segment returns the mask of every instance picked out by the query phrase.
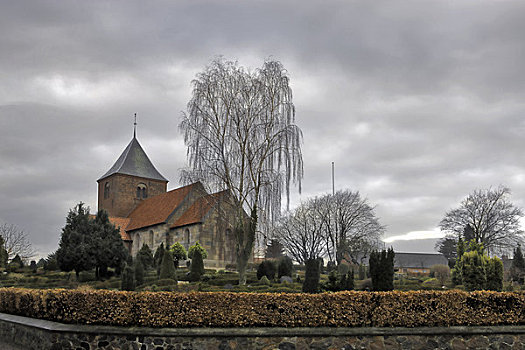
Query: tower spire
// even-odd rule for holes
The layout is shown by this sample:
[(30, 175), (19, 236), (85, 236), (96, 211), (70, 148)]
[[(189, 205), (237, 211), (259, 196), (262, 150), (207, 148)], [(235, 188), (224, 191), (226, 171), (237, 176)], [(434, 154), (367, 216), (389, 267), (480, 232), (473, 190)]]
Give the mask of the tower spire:
[(137, 115), (135, 112), (134, 117), (134, 132), (133, 137), (136, 138), (136, 131), (137, 119)]

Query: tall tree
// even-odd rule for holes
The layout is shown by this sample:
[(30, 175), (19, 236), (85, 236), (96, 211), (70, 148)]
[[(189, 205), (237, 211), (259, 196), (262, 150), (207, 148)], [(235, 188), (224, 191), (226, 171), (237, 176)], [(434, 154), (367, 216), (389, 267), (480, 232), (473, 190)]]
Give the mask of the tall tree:
[(304, 263), (309, 259), (315, 259), (322, 256), (328, 256), (330, 261), (340, 263), (345, 257), (351, 259), (353, 263), (358, 263), (359, 257), (369, 252), (376, 244), (384, 230), (374, 212), (374, 208), (368, 204), (366, 199), (362, 199), (358, 192), (345, 191), (339, 191), (334, 195), (326, 195), (309, 199), (287, 216), (281, 219), (280, 223), (276, 228), (277, 235), (283, 244), (287, 253), (299, 262)]
[(326, 255), (326, 248), (324, 236), (322, 219), (314, 209), (317, 204), (318, 199), (310, 199), (298, 207), (292, 212), (280, 219), (279, 224), (276, 229), (276, 233), (283, 244), (286, 253), (292, 257), (293, 259), (301, 264), (305, 264), (309, 260), (315, 260)]
[(525, 261), (522, 253), (521, 246), (519, 243), (517, 247), (514, 251), (514, 254), (511, 267), (510, 273), (512, 280), (518, 282), (519, 284), (523, 284), (525, 275)]
[(0, 227), (0, 237), (3, 238), (4, 247), (7, 252), (8, 256), (8, 260), (14, 259), (14, 256), (19, 255), (22, 259), (26, 259), (33, 257), (35, 253), (29, 240), (27, 233), (22, 230), (16, 226), (12, 224), (3, 223)]
[(94, 257), (95, 261), (96, 275), (98, 279), (107, 275), (107, 269), (110, 267), (120, 270), (123, 266), (127, 259), (128, 253), (122, 241), (119, 231), (109, 220), (107, 212), (104, 210), (99, 210), (94, 220), (89, 220), (89, 222), (92, 226), (92, 244), (89, 253)]
[(473, 240), (478, 243), (482, 243), (489, 253), (503, 252), (507, 251), (523, 240), (523, 231), (521, 230), (520, 219), (523, 215), (522, 209), (516, 206), (509, 201), (510, 191), (507, 187), (498, 187), (497, 189), (475, 190), (470, 194), (461, 202), (459, 207), (451, 210), (446, 213), (439, 225), (442, 231), (458, 236), (464, 233), (465, 228), (468, 224), (472, 230)]
[(66, 224), (62, 230), (62, 234), (56, 256), (59, 268), (66, 272), (74, 270), (78, 279), (80, 272), (93, 268), (95, 264), (95, 258), (93, 254), (93, 238), (93, 227), (90, 223), (89, 208), (86, 208), (81, 201), (75, 208), (70, 210), (66, 220)]
[(215, 60), (192, 81), (193, 91), (187, 110), (180, 125), (187, 146), (190, 169), (181, 173), (182, 182), (200, 180), (217, 189), (228, 189), (234, 198), (236, 210), (236, 218), (233, 224), (236, 241), (237, 266), (240, 284), (246, 284), (246, 267), (253, 250), (260, 209), (268, 219), (276, 219), (280, 213), (282, 192), (286, 192), (288, 204), (290, 183), (298, 181), (300, 190), (303, 171), (301, 148), (302, 133), (295, 123), (295, 110), (288, 76), (282, 64), (277, 61), (266, 61), (260, 69), (250, 72), (232, 62), (220, 58)]
[(353, 263), (358, 263), (359, 256), (372, 247), (376, 245), (384, 231), (384, 227), (380, 224), (373, 207), (368, 202), (366, 198), (361, 198), (359, 191), (341, 190), (332, 195), (325, 195), (319, 198), (319, 205), (315, 207), (323, 221), (324, 236), (326, 240), (327, 251), (329, 260), (334, 262), (339, 265), (345, 257), (349, 257)]
[(445, 258), (449, 261), (449, 265), (454, 264), (457, 258), (457, 238), (453, 236), (445, 236), (437, 241), (435, 248), (438, 252), (442, 253)]

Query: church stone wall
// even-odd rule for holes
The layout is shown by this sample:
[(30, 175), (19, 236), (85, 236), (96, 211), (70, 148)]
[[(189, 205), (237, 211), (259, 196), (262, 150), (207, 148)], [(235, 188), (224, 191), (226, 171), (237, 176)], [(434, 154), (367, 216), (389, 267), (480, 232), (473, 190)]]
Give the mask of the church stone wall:
[[(137, 189), (138, 185), (143, 184), (147, 186), (147, 198), (149, 198), (166, 192), (167, 186), (167, 182), (158, 180), (154, 180), (120, 174), (115, 174), (98, 182), (98, 208), (107, 210), (109, 216), (123, 217), (127, 217), (131, 212), (143, 199), (137, 197)], [(109, 194), (108, 198), (104, 198), (106, 182), (109, 184)]]

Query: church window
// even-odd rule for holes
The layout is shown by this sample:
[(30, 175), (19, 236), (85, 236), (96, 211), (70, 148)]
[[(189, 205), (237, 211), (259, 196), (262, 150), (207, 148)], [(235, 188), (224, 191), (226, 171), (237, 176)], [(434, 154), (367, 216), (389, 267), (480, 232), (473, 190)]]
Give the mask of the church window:
[(141, 183), (141, 184), (138, 185), (136, 189), (136, 198), (143, 199), (147, 198), (147, 189), (146, 185)]
[(150, 230), (149, 233), (149, 246), (152, 250), (153, 248), (154, 238), (154, 234), (153, 230)]
[(168, 249), (171, 245), (171, 236), (169, 232), (166, 232), (166, 246)]
[(110, 190), (110, 186), (109, 182), (106, 182), (104, 186), (104, 199), (105, 199), (109, 198)]
[(185, 232), (185, 236), (184, 234), (185, 241), (184, 245), (186, 249), (189, 249), (190, 245), (190, 233), (189, 229), (186, 229)]

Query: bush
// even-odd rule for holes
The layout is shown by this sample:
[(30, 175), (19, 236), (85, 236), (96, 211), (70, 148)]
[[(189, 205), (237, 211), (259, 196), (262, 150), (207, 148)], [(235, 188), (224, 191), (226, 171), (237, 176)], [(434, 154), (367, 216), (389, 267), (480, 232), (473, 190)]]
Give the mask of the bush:
[(137, 254), (136, 258), (134, 259), (139, 260), (140, 260), (142, 264), (144, 269), (147, 269), (151, 267), (154, 267), (154, 258), (153, 254), (151, 250), (147, 244), (143, 244), (143, 245)]
[(179, 242), (177, 242), (171, 246), (170, 251), (174, 260), (175, 268), (179, 268), (179, 261), (187, 259), (187, 254), (186, 250), (183, 245)]
[(499, 258), (495, 257), (489, 259), (486, 269), (487, 282), (486, 287), (487, 290), (501, 291), (503, 288), (503, 263)]
[[(174, 327), (178, 328), (205, 327), (424, 327), (515, 325), (525, 324), (525, 293), (495, 292), (484, 291), (471, 293), (455, 290), (448, 291), (376, 292), (348, 292), (324, 293), (313, 295), (303, 294), (237, 293), (233, 292), (213, 293), (194, 292), (190, 293), (143, 292), (139, 293), (101, 290), (85, 291), (56, 289), (40, 290), (9, 288), (0, 288), (0, 312), (72, 324), (93, 324), (128, 327)], [(280, 291), (286, 291), (290, 287), (278, 285)], [(262, 285), (268, 290), (274, 289)]]
[(273, 280), (275, 277), (276, 270), (274, 262), (270, 260), (265, 260), (260, 263), (257, 269), (257, 279), (259, 280), (264, 276), (266, 276), (269, 280)]
[(121, 278), (121, 289), (125, 291), (131, 291), (135, 290), (135, 282), (134, 273), (133, 269), (129, 266), (126, 265), (123, 271)]
[(140, 285), (144, 284), (144, 267), (141, 259), (137, 259), (134, 264), (134, 270), (136, 285)]
[(480, 290), (485, 288), (487, 281), (486, 276), (486, 272), (485, 267), (487, 263), (487, 257), (480, 253), (476, 250), (474, 250), (464, 253), (461, 259), (462, 267), (462, 275), (463, 283), (465, 287), (468, 291)]
[(376, 251), (372, 251), (369, 258), (370, 272), (374, 292), (375, 291), (386, 291), (393, 290), (394, 263), (394, 259), (395, 255), (393, 249), (389, 247), (388, 251), (384, 250), (380, 252)]
[(198, 249), (194, 249), (192, 252), (192, 257), (189, 276), (189, 280), (193, 282), (196, 282), (200, 280), (202, 275), (204, 274), (204, 267), (203, 260), (202, 251)]
[(161, 265), (159, 277), (161, 280), (164, 279), (171, 279), (176, 280), (176, 272), (175, 268), (171, 254), (168, 250), (165, 250)]
[(320, 266), (319, 259), (311, 259), (306, 261), (306, 268), (305, 279), (303, 284), (302, 291), (308, 293), (319, 293)]
[(259, 282), (261, 283), (259, 284), (270, 286), (271, 284), (270, 280), (266, 277), (268, 276), (262, 276)]
[(287, 256), (285, 256), (279, 260), (278, 269), (278, 279), (279, 279), (283, 276), (287, 276), (292, 277), (293, 271), (293, 264), (292, 259)]
[(442, 285), (443, 286), (449, 277), (450, 275), (450, 269), (448, 265), (436, 264), (438, 265), (433, 265), (431, 268), (431, 272), (435, 278), (439, 281), (440, 285)]

